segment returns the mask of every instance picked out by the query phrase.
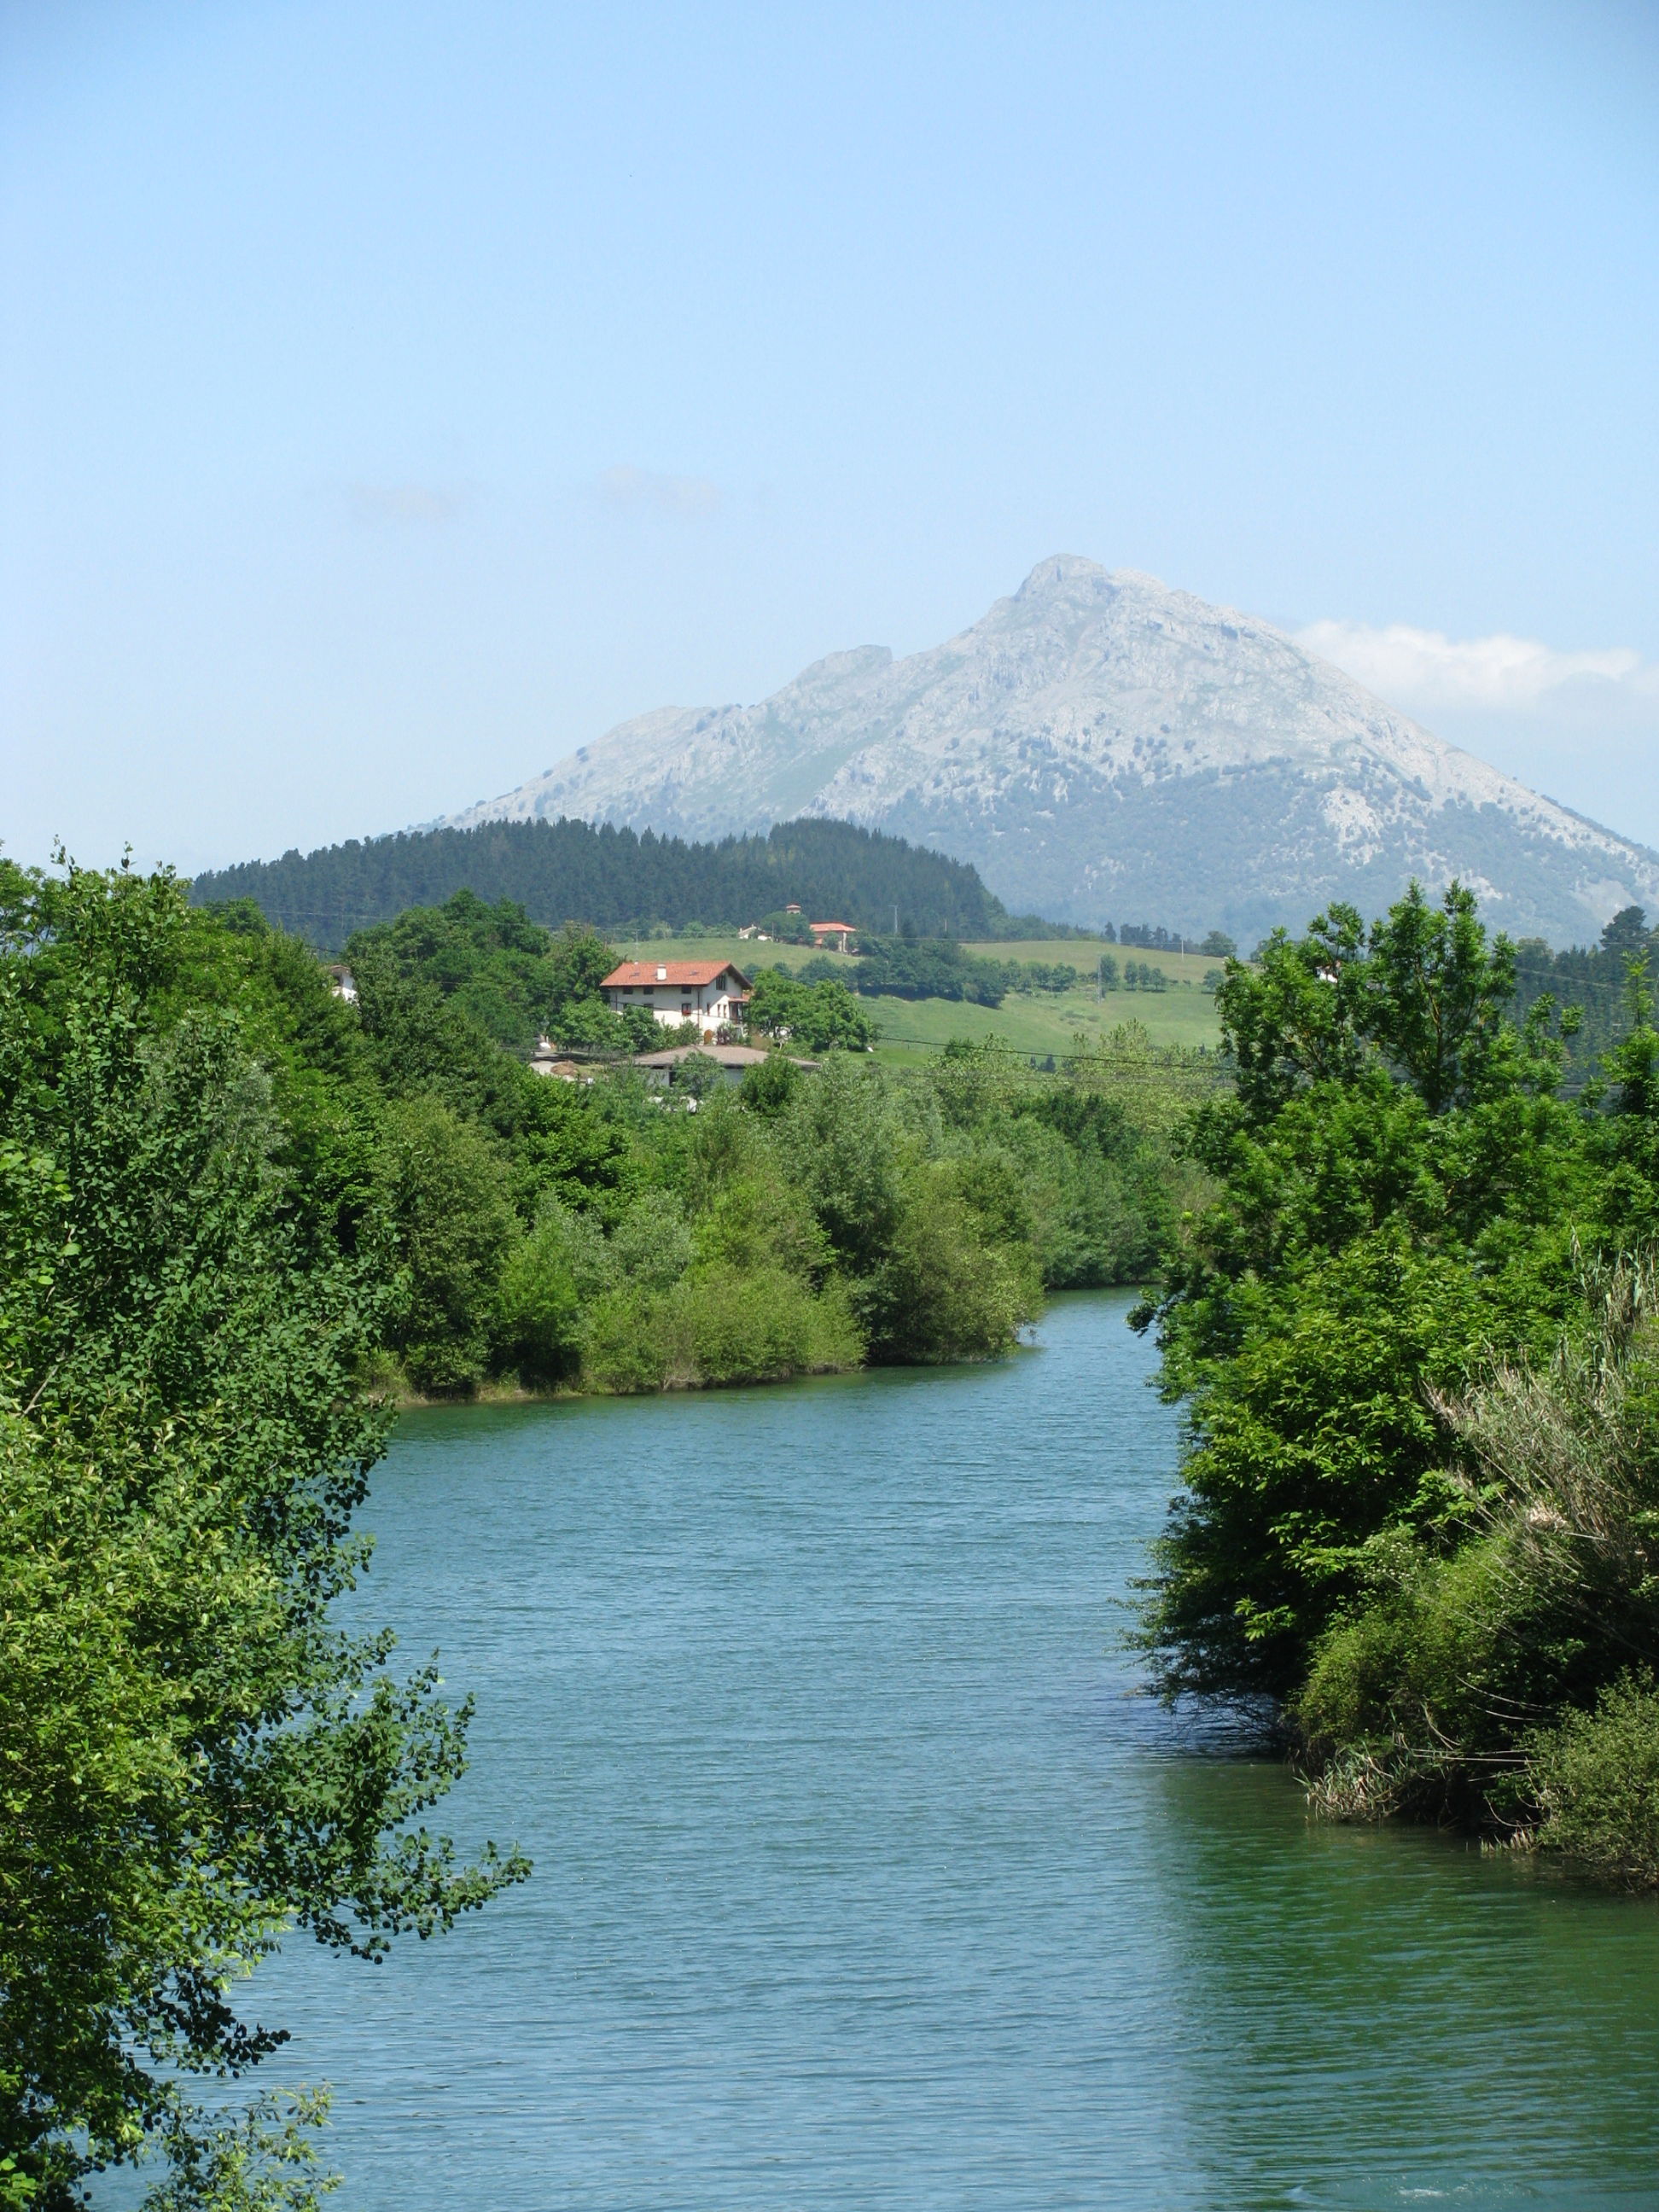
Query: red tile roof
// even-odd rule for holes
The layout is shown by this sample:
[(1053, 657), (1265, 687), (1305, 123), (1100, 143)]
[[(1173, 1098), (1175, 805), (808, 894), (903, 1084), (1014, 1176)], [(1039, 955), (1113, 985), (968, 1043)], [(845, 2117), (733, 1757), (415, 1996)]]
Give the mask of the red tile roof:
[(602, 988), (658, 985), (663, 988), (692, 988), (708, 986), (730, 971), (740, 988), (747, 988), (747, 981), (732, 962), (652, 962), (623, 963), (604, 979)]

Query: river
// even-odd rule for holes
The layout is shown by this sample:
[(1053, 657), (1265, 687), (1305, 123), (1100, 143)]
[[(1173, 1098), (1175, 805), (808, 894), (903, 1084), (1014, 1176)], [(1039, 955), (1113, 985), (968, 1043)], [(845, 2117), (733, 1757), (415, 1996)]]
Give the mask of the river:
[(261, 1976), (264, 2012), (297, 2031), (272, 2080), (332, 2080), (342, 2212), (714, 2212), (1303, 2207), (1659, 2204), (1659, 1911), (1434, 1834), (1318, 1825), (1279, 1766), (1173, 1722), (1138, 1691), (1121, 1608), (1174, 1485), (1177, 1422), (1148, 1388), (1152, 1352), (1124, 1328), (1125, 1296), (1060, 1299), (1019, 1357), (985, 1370), (884, 1372), (766, 1390), (412, 1414), (374, 1483), (371, 1611), (399, 1625), (407, 1661), (441, 1646), (447, 1680), (477, 1693), (472, 1765), (444, 1825), (520, 1844), (536, 1858), (534, 1879), (438, 1942), (405, 1946), (378, 1969), (301, 1946)]

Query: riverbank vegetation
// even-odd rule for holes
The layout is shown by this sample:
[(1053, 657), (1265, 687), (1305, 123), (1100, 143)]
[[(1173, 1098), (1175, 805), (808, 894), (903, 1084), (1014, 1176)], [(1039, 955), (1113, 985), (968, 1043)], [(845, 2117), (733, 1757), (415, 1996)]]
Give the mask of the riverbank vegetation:
[[(538, 1033), (622, 1051), (675, 1040), (642, 1017), (611, 1014), (596, 991), (616, 955), (592, 930), (544, 931), (507, 902), (491, 907), (468, 893), (361, 933), (349, 944), (356, 1001), (343, 1001), (307, 948), (270, 927), (249, 902), (194, 908), (170, 878), (155, 878), (146, 896), (170, 981), (144, 1020), (191, 1007), (236, 1016), (268, 1083), (293, 1214), (320, 1260), (377, 1270), (376, 1322), (364, 1369), (392, 1395), (465, 1396), (483, 1388), (625, 1391), (762, 1380), (858, 1365), (992, 1357), (1010, 1348), (1048, 1289), (1141, 1279), (1170, 1236), (1188, 1169), (1170, 1158), (1174, 1120), (1147, 1097), (1203, 1056), (1152, 1053), (1130, 1030), (1109, 1068), (1086, 1053), (1043, 1077), (995, 1042), (955, 1048), (915, 1072), (873, 1064), (862, 1006), (837, 980), (763, 976), (755, 1015), (789, 1045), (732, 1088), (712, 1060), (696, 1059), (665, 1091), (625, 1062), (587, 1061), (584, 1082), (550, 1079), (528, 1064)], [(43, 992), (51, 980), (33, 942), (62, 891), (12, 872), (17, 972)], [(123, 912), (130, 879), (82, 874), (76, 896)], [(808, 1074), (789, 1055), (806, 1048), (820, 1058)]]
[(330, 1609), (366, 1564), (350, 1524), (385, 1439), (387, 1416), (358, 1385), (385, 1326), (394, 1274), (372, 1195), (376, 1169), (339, 1084), (350, 1049), (308, 951), (192, 920), (171, 878), (79, 874), (49, 880), (0, 866), (0, 2203), (57, 2212), (83, 2201), (79, 2184), (108, 2165), (164, 2160), (156, 2212), (312, 2204), (319, 2186), (307, 2134), (321, 2101), (276, 2095), (237, 2115), (193, 2094), (201, 2076), (241, 2072), (280, 2046), (283, 2033), (247, 2017), (236, 1984), (292, 1929), (373, 1959), (399, 1933), (433, 1934), (527, 1871), (518, 1856), (488, 1847), (469, 1865), (420, 1821), (463, 1770), (468, 1707), (446, 1707), (431, 1668), (394, 1674), (390, 1635), (343, 1631)]
[(422, 995), (414, 1018), (406, 994), (430, 990), (358, 972), (371, 1190), (400, 1261), (404, 1291), (385, 1341), (400, 1381), (425, 1394), (459, 1395), (507, 1376), (525, 1386), (625, 1391), (769, 1379), (874, 1364), (926, 1363), (994, 1356), (1010, 1349), (1046, 1289), (1138, 1279), (1169, 1237), (1175, 1200), (1165, 1130), (1113, 1099), (1088, 1070), (1046, 1081), (996, 1048), (961, 1049), (912, 1074), (883, 1069), (857, 1048), (863, 1017), (840, 984), (791, 985), (760, 1012), (823, 1054), (815, 1073), (780, 1052), (731, 1087), (711, 1059), (683, 1064), (671, 1093), (618, 1066), (581, 1085), (547, 1081), (483, 1039), (453, 1001)]
[(310, 2204), (312, 2097), (265, 2098), (237, 2116), (191, 2085), (258, 2063), (282, 2042), (237, 2001), (238, 1978), (293, 1930), (372, 1958), (400, 1933), (433, 1934), (527, 1871), (510, 1848), (461, 1859), (422, 1819), (464, 1769), (468, 1706), (446, 1706), (430, 1667), (395, 1674), (389, 1634), (345, 1632), (332, 1614), (368, 1559), (352, 1528), (396, 1396), (508, 1389), (647, 1392), (1005, 1353), (1048, 1289), (1160, 1279), (1139, 1318), (1160, 1331), (1165, 1390), (1189, 1408), (1187, 1474), (1149, 1595), (1144, 1639), (1168, 1690), (1256, 1705), (1291, 1738), (1316, 1803), (1344, 1817), (1425, 1816), (1557, 1853), (1629, 1887), (1659, 1885), (1659, 1049), (1637, 946), (1624, 1014), (1590, 1085), (1567, 1083), (1573, 1020), (1525, 988), (1466, 895), (1405, 901), (1370, 929), (1344, 909), (1227, 969), (1217, 995), (1236, 1084), (1219, 1088), (1212, 1056), (1156, 1048), (1133, 1024), (1039, 1073), (993, 1036), (894, 1069), (860, 1048), (864, 1009), (835, 977), (779, 979), (770, 1018), (793, 1046), (823, 1017), (817, 1067), (777, 1051), (732, 1085), (696, 1054), (663, 1091), (622, 1060), (571, 1084), (535, 1072), (528, 1049), (546, 1030), (624, 1048), (648, 1036), (599, 1001), (611, 945), (465, 895), (359, 933), (349, 1003), (309, 949), (245, 903), (196, 908), (173, 877), (0, 868), (0, 2203), (60, 2212), (107, 2165), (164, 2160), (155, 2210)]
[(1249, 968), (1230, 963), (1217, 1000), (1237, 1087), (1198, 1107), (1186, 1143), (1213, 1187), (1139, 1322), (1159, 1330), (1165, 1392), (1188, 1407), (1190, 1443), (1143, 1632), (1166, 1690), (1256, 1705), (1289, 1734), (1319, 1805), (1346, 1815), (1408, 1813), (1559, 1851), (1632, 1886), (1659, 1885), (1659, 1331), (1652, 1251), (1659, 1222), (1659, 1047), (1639, 956), (1626, 979), (1626, 1019), (1587, 1087), (1563, 1090), (1577, 1019), (1534, 991), (1518, 1018), (1515, 948), (1485, 933), (1470, 895), (1455, 889), (1437, 908), (1414, 893), (1371, 927), (1336, 907), (1297, 942), (1276, 934)]

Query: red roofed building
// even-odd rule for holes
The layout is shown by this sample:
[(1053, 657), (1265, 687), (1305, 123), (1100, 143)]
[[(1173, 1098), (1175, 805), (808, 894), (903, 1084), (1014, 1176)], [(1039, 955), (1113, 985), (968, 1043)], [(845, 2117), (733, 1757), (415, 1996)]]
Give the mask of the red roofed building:
[(719, 1030), (741, 1027), (750, 987), (747, 980), (732, 963), (707, 961), (625, 962), (607, 975), (600, 988), (607, 1004), (620, 1012), (640, 1007), (652, 1012), (658, 1022), (669, 1027), (696, 1021), (708, 1041), (714, 1041)]
[(820, 950), (833, 944), (843, 954), (852, 950), (850, 941), (854, 934), (854, 926), (839, 921), (813, 921), (809, 926), (815, 944)]

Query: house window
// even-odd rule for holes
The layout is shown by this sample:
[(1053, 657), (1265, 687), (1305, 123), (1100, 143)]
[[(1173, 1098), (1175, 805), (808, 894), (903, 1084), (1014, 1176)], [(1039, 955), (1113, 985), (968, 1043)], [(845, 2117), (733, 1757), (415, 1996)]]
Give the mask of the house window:
[(682, 1018), (689, 1018), (692, 1012), (692, 1008), (690, 1003), (683, 1002), (680, 1009)]

